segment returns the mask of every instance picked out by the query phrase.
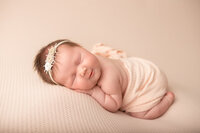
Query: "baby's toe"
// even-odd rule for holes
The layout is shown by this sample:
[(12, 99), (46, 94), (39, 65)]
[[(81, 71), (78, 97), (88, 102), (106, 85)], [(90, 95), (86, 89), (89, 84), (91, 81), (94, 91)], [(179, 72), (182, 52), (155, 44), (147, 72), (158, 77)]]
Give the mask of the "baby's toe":
[(175, 98), (175, 97), (174, 93), (169, 91), (168, 93), (167, 91), (166, 97), (170, 103), (174, 103), (173, 102)]

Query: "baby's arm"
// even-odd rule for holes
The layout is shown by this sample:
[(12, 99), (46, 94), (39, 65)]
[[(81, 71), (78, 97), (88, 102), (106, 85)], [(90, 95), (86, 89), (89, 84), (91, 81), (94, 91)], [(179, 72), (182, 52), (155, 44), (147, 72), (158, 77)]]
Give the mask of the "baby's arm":
[(109, 111), (114, 112), (116, 112), (121, 106), (122, 102), (122, 98), (121, 93), (117, 94), (119, 93), (115, 94), (106, 94), (99, 86), (95, 86), (92, 90), (90, 95), (102, 106)]
[(102, 106), (106, 109), (111, 112), (115, 112), (121, 107), (122, 101), (122, 96), (120, 91), (119, 90), (114, 93), (116, 94), (108, 94), (103, 91), (102, 88), (98, 87), (100, 86), (96, 86), (92, 89), (86, 90), (74, 90), (78, 92), (87, 94), (91, 96)]

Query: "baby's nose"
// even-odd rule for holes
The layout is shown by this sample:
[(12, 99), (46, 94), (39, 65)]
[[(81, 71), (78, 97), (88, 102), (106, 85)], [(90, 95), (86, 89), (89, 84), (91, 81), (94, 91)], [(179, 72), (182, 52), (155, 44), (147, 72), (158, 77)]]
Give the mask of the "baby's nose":
[(80, 75), (83, 77), (85, 75), (87, 68), (86, 67), (82, 67), (80, 71)]

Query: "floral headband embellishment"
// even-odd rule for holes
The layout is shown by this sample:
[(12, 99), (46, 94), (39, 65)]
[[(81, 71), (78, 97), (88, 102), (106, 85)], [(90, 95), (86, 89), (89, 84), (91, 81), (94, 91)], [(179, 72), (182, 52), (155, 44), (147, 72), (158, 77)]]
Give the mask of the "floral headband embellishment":
[(59, 84), (55, 82), (53, 78), (51, 73), (53, 65), (55, 61), (55, 56), (57, 47), (62, 44), (70, 41), (68, 40), (63, 40), (65, 41), (61, 41), (60, 43), (57, 43), (49, 49), (48, 50), (48, 55), (47, 53), (44, 67), (45, 68), (44, 71), (45, 72), (49, 74), (51, 80), (56, 84)]
[(46, 55), (47, 57), (46, 58), (44, 68), (45, 66), (45, 70), (44, 70), (46, 73), (51, 70), (52, 67), (55, 60), (56, 49), (55, 45), (53, 48), (52, 46), (49, 50), (48, 48), (48, 54)]

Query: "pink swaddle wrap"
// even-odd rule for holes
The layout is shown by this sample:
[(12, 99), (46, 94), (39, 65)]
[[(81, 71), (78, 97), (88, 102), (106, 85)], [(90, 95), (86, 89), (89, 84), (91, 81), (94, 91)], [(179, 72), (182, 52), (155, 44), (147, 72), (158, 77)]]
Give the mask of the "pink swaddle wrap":
[(94, 54), (103, 56), (108, 58), (115, 59), (123, 58), (127, 57), (126, 53), (124, 51), (115, 49), (108, 46), (104, 44), (100, 43), (96, 44), (95, 44), (91, 52)]
[(100, 55), (106, 57), (114, 59), (120, 59), (123, 63), (128, 72), (128, 85), (125, 92), (124, 93), (123, 98), (122, 105), (120, 109), (121, 111), (130, 112), (139, 112), (146, 111), (150, 109), (157, 104), (158, 104), (163, 97), (167, 91), (167, 79), (165, 75), (159, 69), (156, 65), (149, 61), (144, 59), (132, 57), (131, 58), (127, 57), (125, 52), (121, 50), (114, 49), (103, 44), (99, 43), (94, 46), (92, 52), (94, 54)]
[(130, 57), (132, 58), (121, 59), (127, 69), (129, 74), (128, 76), (129, 80), (128, 85), (123, 97), (123, 101), (120, 110), (127, 112), (139, 112), (146, 111), (150, 109), (157, 104), (158, 104), (163, 97), (167, 91), (167, 80), (165, 75), (159, 69), (156, 65), (149, 61), (140, 58)]

